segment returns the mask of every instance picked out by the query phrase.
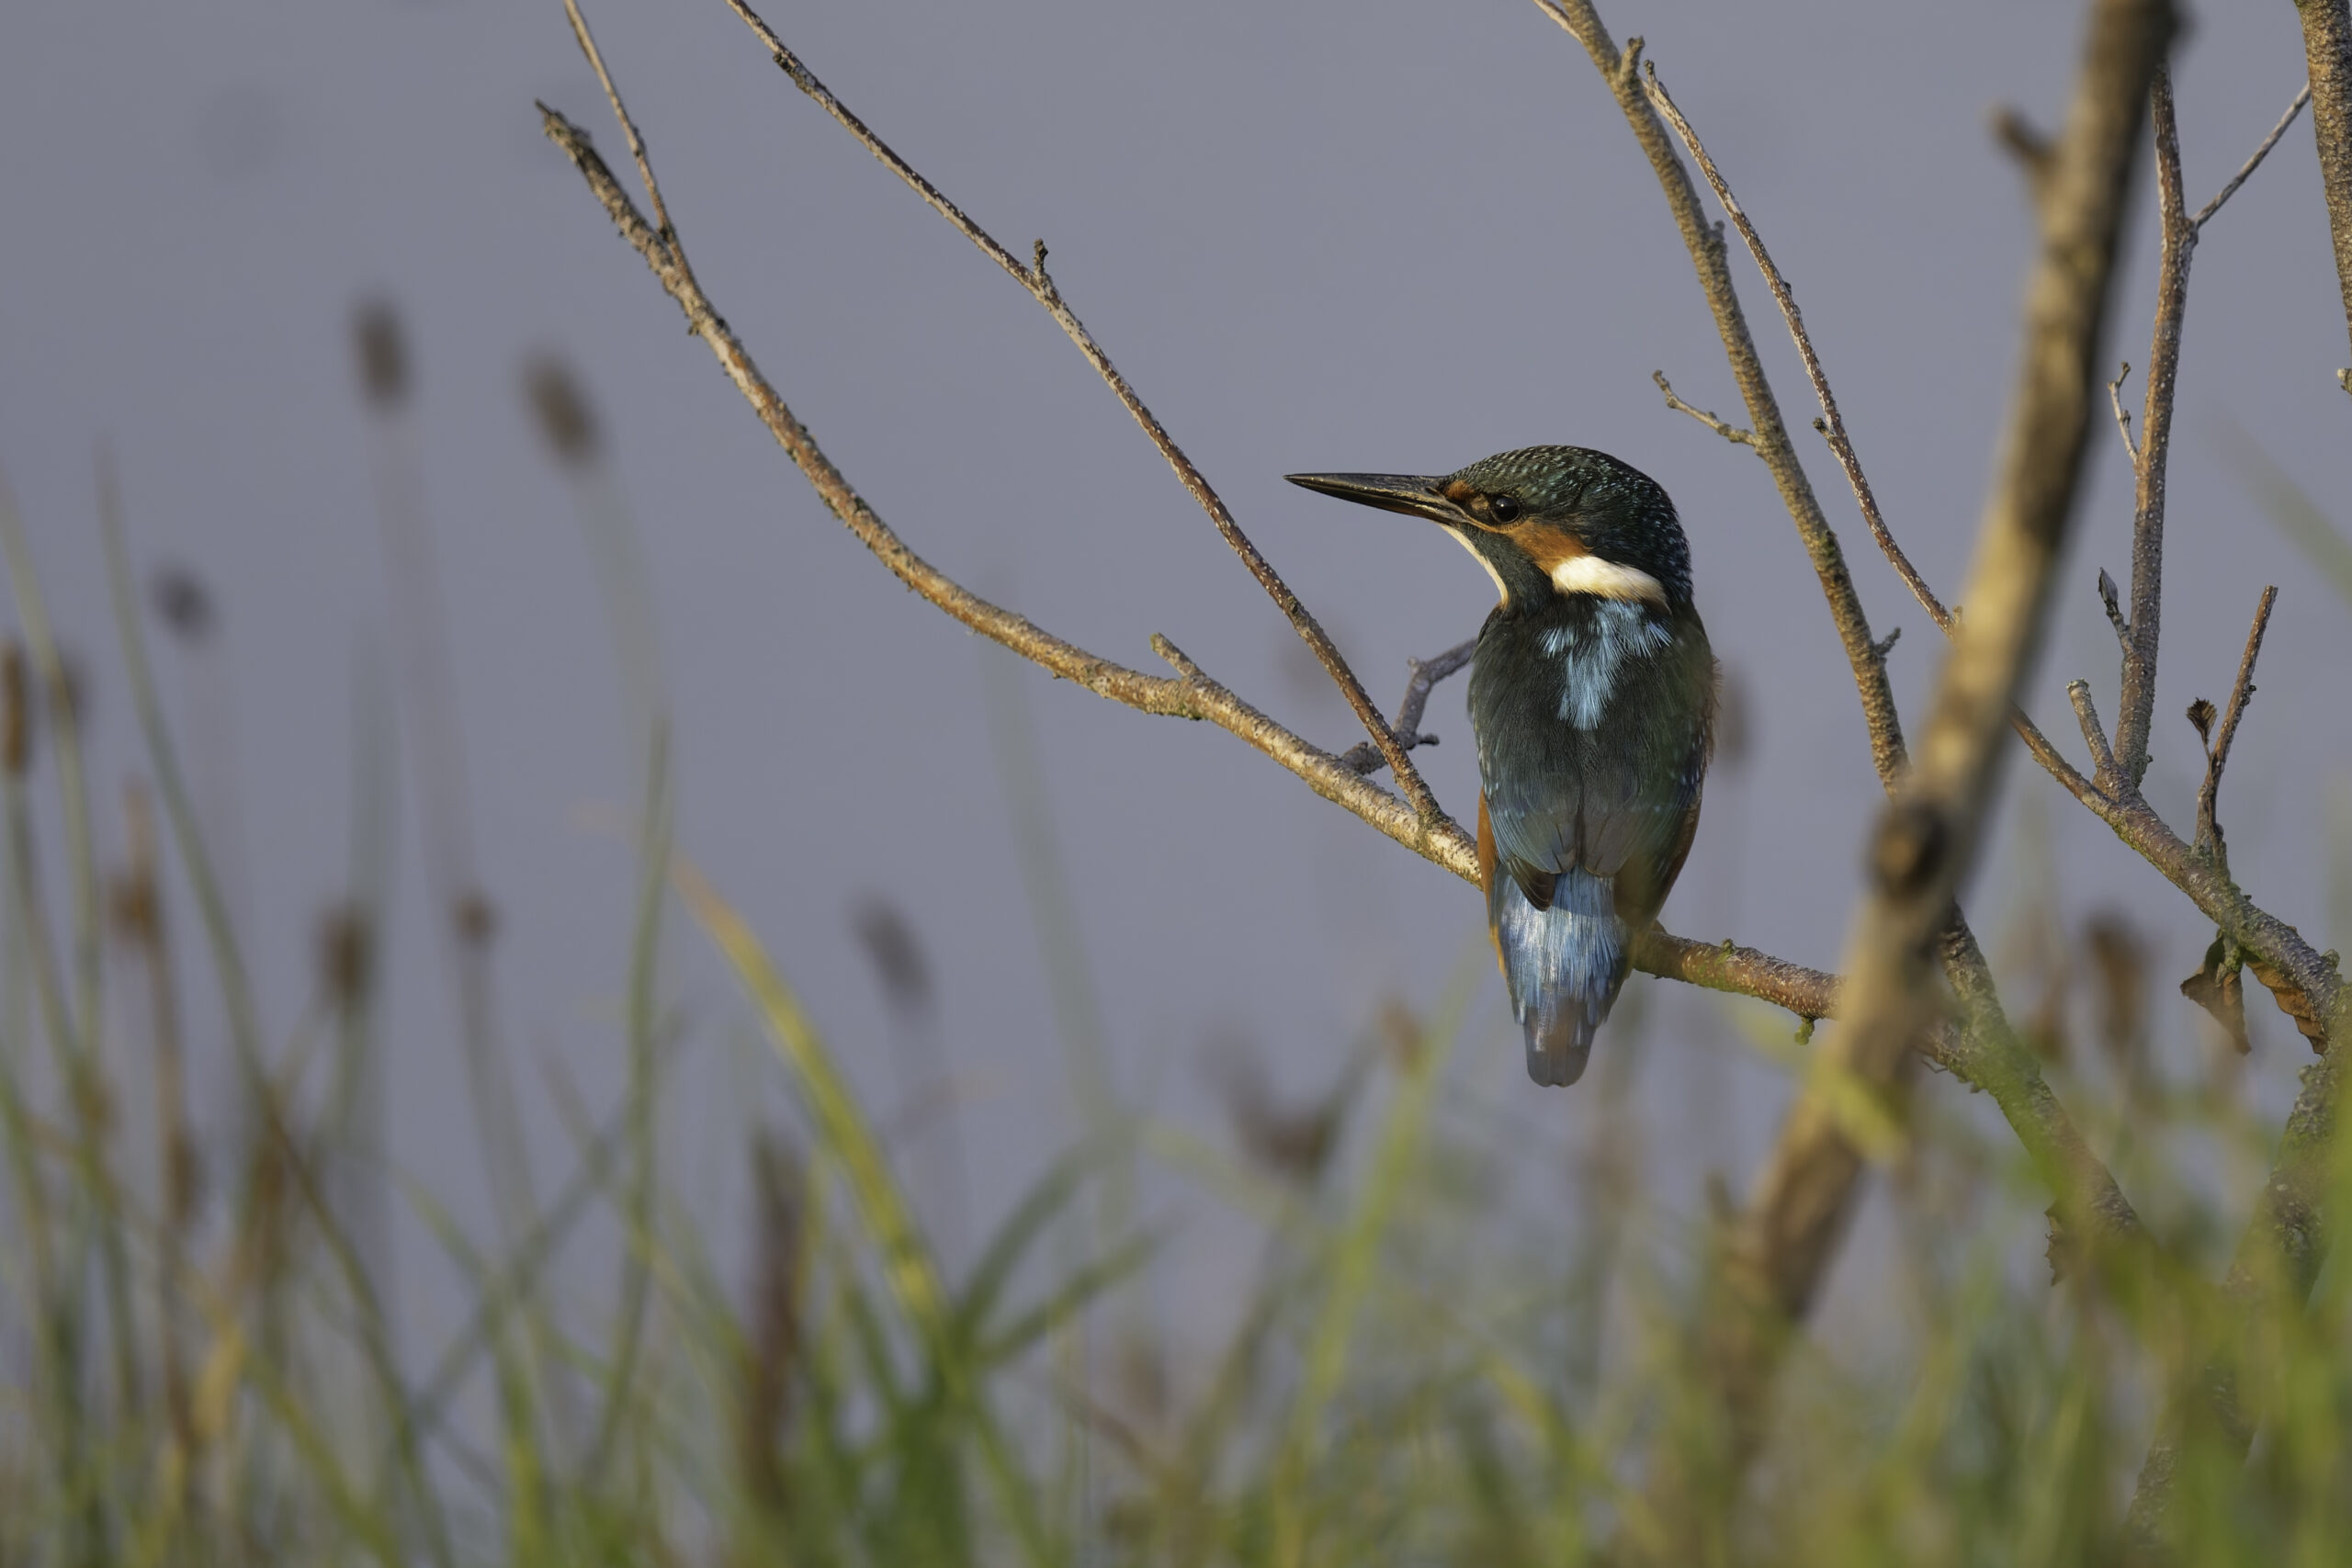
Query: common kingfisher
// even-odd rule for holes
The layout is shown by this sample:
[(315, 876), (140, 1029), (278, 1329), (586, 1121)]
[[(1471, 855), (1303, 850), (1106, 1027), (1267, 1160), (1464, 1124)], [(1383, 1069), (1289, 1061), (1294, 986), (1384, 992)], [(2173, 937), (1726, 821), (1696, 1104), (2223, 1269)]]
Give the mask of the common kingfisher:
[(1466, 547), (1494, 581), (1500, 598), (1478, 637), (1467, 698), (1481, 780), (1476, 846), (1492, 940), (1525, 1043), (1527, 1070), (1539, 1086), (1575, 1083), (1631, 967), (1633, 941), (1654, 921), (1693, 843), (1712, 739), (1717, 671), (1693, 597), (1688, 545), (1669, 497), (1653, 479), (1605, 453), (1571, 446), (1541, 446), (1498, 454), (1448, 475), (1290, 474), (1290, 482), (1351, 502), (1432, 520)]

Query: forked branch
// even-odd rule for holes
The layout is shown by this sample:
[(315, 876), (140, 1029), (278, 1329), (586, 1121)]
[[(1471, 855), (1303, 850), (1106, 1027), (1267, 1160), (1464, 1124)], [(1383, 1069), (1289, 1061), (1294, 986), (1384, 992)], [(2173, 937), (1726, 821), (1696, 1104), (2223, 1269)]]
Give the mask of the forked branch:
[[(2206, 741), (2207, 766), (2198, 798), (2196, 846), (2213, 858), (2226, 870), (2226, 852), (2218, 818), (2218, 791), (2241, 718), (2254, 690), (2252, 678), (2278, 589), (2269, 585), (2261, 595), (2226, 709), (2217, 733), (2207, 736), (2205, 724), (2199, 724), (2200, 739)], [(2193, 724), (2201, 706), (2210, 721), (2211, 707), (2201, 702), (2190, 709)]]
[(2260, 165), (2311, 96), (2307, 83), (2264, 140), (2219, 192), (2192, 216), (2186, 209), (2176, 109), (2168, 69), (2160, 72), (2150, 92), (2160, 224), (2159, 277), (2138, 444), (2130, 446), (2135, 479), (2131, 604), (2123, 650), (2121, 693), (2113, 748), (2122, 778), (2136, 790), (2147, 771), (2162, 611), (2162, 566), (2170, 437), (2190, 267), (2203, 228)]
[[(1440, 737), (1419, 730), (1425, 710), (1435, 685), (1467, 666), (1474, 658), (1478, 639), (1473, 637), (1427, 660), (1408, 660), (1409, 673), (1407, 693), (1393, 728), (1400, 744), (1408, 749), (1438, 744)], [(1361, 775), (1370, 775), (1385, 764), (1385, 758), (1376, 748), (1368, 742), (1356, 745), (1340, 757), (1341, 763)]]
[(1823, 434), (1843, 469), (1872, 536), (1912, 592), (1941, 629), (1948, 630), (1951, 617), (1890, 533), (1849, 437), (1831, 387), (1802, 322), (1801, 313), (1788, 283), (1771, 259), (1751, 222), (1694, 132), (1660, 82), (1654, 61), (1646, 63), (1644, 86), (1650, 103), (1674, 129), (1709, 184), (1762, 274), (1790, 331), (1824, 414), (1815, 427)]
[[(1369, 781), (1358, 768), (1285, 728), (1209, 676), (1166, 637), (1154, 637), (1154, 649), (1177, 671), (1173, 676), (1153, 676), (1098, 656), (967, 590), (906, 546), (834, 466), (769, 382), (696, 281), (676, 237), (648, 222), (584, 133), (556, 111), (540, 105), (546, 134), (569, 156), (624, 239), (639, 253), (762, 422), (838, 519), (910, 589), (962, 624), (1057, 675), (1138, 711), (1212, 722), (1260, 750), (1330, 800), (1429, 860), (1476, 885), (1480, 881), (1475, 845), (1458, 825), (1433, 807), (1426, 813)], [(1699, 943), (1656, 928), (1636, 942), (1635, 965), (1655, 976), (1759, 998), (1810, 1019), (1828, 1015), (1836, 998), (1837, 977), (1733, 944)], [(1067, 314), (1038, 255), (1035, 271), (1013, 264), (912, 169), (886, 159), (987, 252), (1035, 288), (1050, 310)], [(582, 23), (575, 24), (625, 128), (630, 124)], [(1464, 651), (1459, 648), (1421, 665), (1414, 679), (1433, 684)], [(650, 200), (655, 180), (638, 137), (629, 135)], [(1138, 420), (1156, 432), (1158, 423), (1136, 401)], [(1407, 722), (1417, 729), (1419, 719), (1408, 691)], [(1123, 380), (1113, 383), (1125, 401), (1135, 396)], [(1101, 354), (1089, 338), (1083, 344), (1091, 359)]]

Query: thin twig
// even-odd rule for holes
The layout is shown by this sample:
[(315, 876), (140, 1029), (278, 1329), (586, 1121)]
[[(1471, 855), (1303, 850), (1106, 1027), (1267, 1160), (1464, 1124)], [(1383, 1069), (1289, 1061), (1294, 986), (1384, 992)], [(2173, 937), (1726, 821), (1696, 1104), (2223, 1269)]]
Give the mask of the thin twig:
[[(1408, 660), (1408, 684), (1394, 727), (1400, 744), (1409, 749), (1439, 744), (1439, 736), (1423, 732), (1419, 728), (1435, 684), (1468, 665), (1475, 655), (1478, 639), (1475, 637), (1429, 660)], [(1341, 764), (1366, 777), (1385, 764), (1381, 751), (1369, 742), (1361, 742), (1340, 756)]]
[(2028, 179), (2030, 192), (2038, 206), (2045, 197), (2052, 164), (2051, 140), (2015, 106), (2001, 106), (1992, 116), (1992, 130), (1996, 141), (2018, 163)]
[(2114, 748), (2123, 778), (2136, 789), (2147, 771), (2162, 611), (2162, 570), (2169, 445), (2189, 271), (2199, 233), (2186, 215), (2174, 99), (2168, 68), (2159, 70), (2149, 94), (2155, 157), (2161, 241), (2157, 301), (2146, 372), (2139, 448), (2135, 462), (2135, 488), (2128, 639), (2123, 651)]
[[(1833, 393), (1791, 291), (1756, 231), (1687, 120), (1657, 81), (1654, 66), (1649, 69), (1648, 99), (1675, 128), (1740, 231), (1773, 294), (1805, 365), (1825, 414), (1814, 422), (1838, 456), (1875, 542), (1946, 637), (1955, 635), (1960, 621), (1926, 583), (1886, 525), (1842, 423)], [(2035, 760), (2077, 799), (2086, 800), (2093, 788), (2052, 746), (2031, 717), (2013, 705), (2009, 721)], [(1537, 0), (1549, 8), (1555, 0)], [(1883, 649), (1873, 648), (1883, 661)]]
[(2277, 586), (2266, 587), (2256, 612), (2231, 695), (2219, 729), (2207, 750), (2207, 766), (2198, 799), (2196, 844), (2217, 859), (2225, 855), (2222, 831), (2217, 819), (2218, 790), (2240, 720), (2254, 690), (2252, 677), (2278, 592)]
[(1434, 825), (1446, 818), (1371, 697), (1323, 629), (1241, 529), (1219, 496), (1136, 392), (1066, 302), (1044, 266), (1046, 248), (1042, 240), (1035, 245), (1035, 265), (1027, 267), (894, 151), (841, 102), (743, 0), (727, 0), (792, 82), (970, 242), (1023, 288), (1049, 312), (1159, 451), (1184, 487), (1291, 623), (1348, 700), (1419, 816)]
[(1824, 434), (1845, 473), (1869, 530), (1910, 590), (1940, 628), (1949, 629), (1951, 615), (1890, 534), (1841, 419), (1836, 399), (1805, 328), (1790, 286), (1770, 257), (1756, 230), (1690, 126), (1664, 88), (1654, 62), (1646, 65), (1644, 85), (1650, 102), (1675, 130), (1740, 234), (1779, 306), (1824, 413), (1815, 427)]
[(2103, 569), (2098, 574), (2097, 584), (2104, 610), (2119, 639), (2119, 646), (2127, 653), (2131, 646), (2130, 625), (2120, 605), (2119, 590), (2110, 575)]
[(2215, 196), (2190, 220), (2190, 227), (2200, 230), (2253, 174), (2281, 139), (2312, 96), (2311, 84), (2306, 81), (2270, 131), (2241, 167)]
[(2186, 211), (2175, 101), (2168, 70), (2160, 72), (2151, 92), (2161, 237), (2160, 267), (2139, 443), (2133, 454), (2135, 482), (2130, 632), (2124, 649), (2115, 749), (2123, 775), (2135, 789), (2146, 775), (2156, 681), (2162, 611), (2162, 572), (2170, 437), (2189, 274), (2202, 226), (2257, 168), (2310, 96), (2308, 83), (2266, 139), (2220, 193), (2192, 218)]
[(1654, 171), (1711, 309), (1734, 379), (1747, 406), (1755, 450), (1766, 465), (1816, 573), (1860, 699), (1875, 769), (1884, 788), (1894, 789), (1907, 761), (1900, 717), (1864, 611), (1838, 543), (1792, 444), (1731, 278), (1722, 231), (1706, 220), (1696, 189), (1639, 83), (1641, 40), (1633, 39), (1621, 52), (1602, 23), (1591, 0), (1535, 0), (1546, 16), (1578, 41), (1601, 74)]
[(2120, 401), (2120, 389), (2132, 368), (2127, 360), (2121, 363), (2118, 376), (2108, 383), (2110, 405), (2117, 428), (2136, 474), (2140, 457), (2140, 448), (2132, 428), (2132, 415)]
[(1669, 409), (1689, 415), (1732, 443), (1756, 448), (1756, 437), (1752, 432), (1730, 424), (1712, 412), (1701, 410), (1686, 402), (1676, 394), (1662, 371), (1653, 371), (1653, 378), (1664, 396)]
[(2084, 740), (2092, 756), (2097, 777), (2103, 781), (2110, 778), (2116, 769), (2116, 761), (2108, 738), (2099, 721), (2087, 682), (2079, 679), (2069, 682), (2067, 694), (2074, 708)]
[(653, 215), (655, 232), (664, 245), (672, 249), (678, 265), (691, 280), (692, 270), (682, 252), (676, 252), (676, 234), (650, 164), (644, 141), (626, 107), (576, 0), (562, 0), (574, 37), (603, 88), (611, 109), (623, 132)]

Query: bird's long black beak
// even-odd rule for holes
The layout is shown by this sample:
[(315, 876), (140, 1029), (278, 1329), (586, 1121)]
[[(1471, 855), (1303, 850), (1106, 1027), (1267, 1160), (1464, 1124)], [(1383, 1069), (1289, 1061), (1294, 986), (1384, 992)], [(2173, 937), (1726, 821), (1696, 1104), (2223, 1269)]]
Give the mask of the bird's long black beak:
[(1284, 476), (1289, 482), (1328, 495), (1370, 506), (1443, 523), (1458, 521), (1459, 512), (1442, 493), (1442, 477), (1346, 473), (1298, 473)]

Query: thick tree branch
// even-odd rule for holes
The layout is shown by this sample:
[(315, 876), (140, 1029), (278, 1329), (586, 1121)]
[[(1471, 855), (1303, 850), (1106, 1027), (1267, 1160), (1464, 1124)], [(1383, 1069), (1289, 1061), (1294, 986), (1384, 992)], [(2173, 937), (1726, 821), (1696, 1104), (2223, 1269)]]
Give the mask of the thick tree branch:
[(842, 103), (743, 0), (727, 0), (792, 82), (904, 183), (1043, 305), (1139, 425), (1228, 544), (1287, 617), (1342, 693), (1387, 762), (1402, 791), (1423, 819), (1434, 825), (1446, 819), (1394, 731), (1321, 626), (1239, 527), (1225, 503), (1115, 367), (1065, 301), (1046, 268), (1046, 244), (1036, 241), (1032, 264), (1025, 265), (899, 155)]
[[(2296, 0), (2304, 37), (2315, 141), (2348, 335), (2352, 333), (2352, 0)], [(2344, 383), (2352, 391), (2352, 378)]]
[[(1892, 1090), (1937, 1005), (1929, 964), (1961, 877), (1973, 862), (1996, 778), (2000, 732), (2043, 630), (2052, 570), (2072, 514), (2092, 415), (2102, 330), (2143, 107), (2175, 25), (2167, 0), (2097, 0), (2073, 102), (2052, 155), (2041, 250), (2029, 292), (2023, 363), (1965, 601), (1970, 609), (1939, 677), (1931, 719), (1911, 776), (1872, 835), (1873, 884), (1854, 923), (1844, 1021), (1828, 1041), (1727, 1244), (1724, 1279), (1731, 1299), (1709, 1318), (1707, 1358), (1724, 1407), (1734, 1465), (1755, 1443), (1786, 1322), (1803, 1315), (1819, 1285), (1858, 1190), (1864, 1164), (1840, 1106), (1856, 1089), (1877, 1095)], [(1663, 1472), (1649, 1496), (1657, 1517), (1670, 1517), (1688, 1479)]]
[(1841, 982), (1838, 977), (1726, 942), (1709, 944), (1674, 935), (1657, 925), (1636, 942), (1634, 964), (1645, 973), (1722, 992), (1747, 996), (1776, 1005), (1807, 1020), (1834, 1017), (1838, 1010)]

